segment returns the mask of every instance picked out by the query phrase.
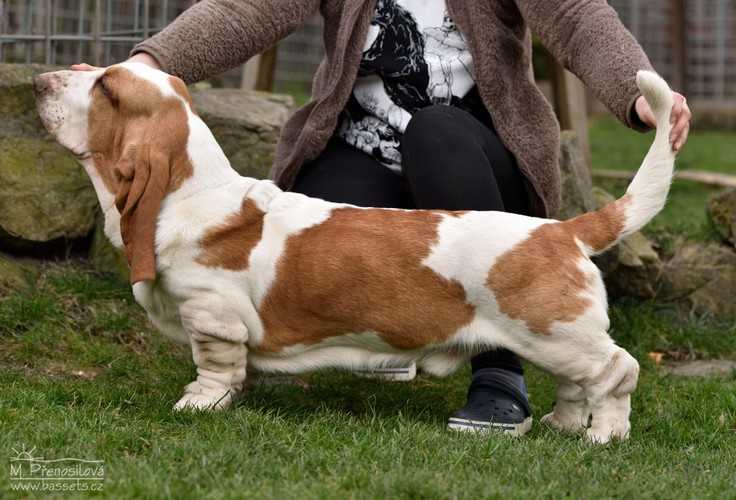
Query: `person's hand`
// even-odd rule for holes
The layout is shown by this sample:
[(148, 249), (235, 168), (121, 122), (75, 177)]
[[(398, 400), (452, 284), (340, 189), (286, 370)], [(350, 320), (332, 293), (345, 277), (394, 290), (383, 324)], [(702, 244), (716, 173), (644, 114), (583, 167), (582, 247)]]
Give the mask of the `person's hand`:
[[(674, 103), (671, 113), (670, 121), (672, 128), (669, 137), (670, 142), (674, 151), (678, 153), (687, 140), (690, 126), (690, 120), (692, 116), (685, 97), (681, 93), (673, 92)], [(635, 110), (642, 122), (652, 128), (656, 128), (656, 120), (650, 107), (642, 95), (635, 101)]]
[[(161, 68), (157, 61), (151, 56), (145, 53), (141, 52), (134, 55), (127, 60), (127, 62), (137, 62), (145, 64), (154, 68), (155, 69), (161, 70)], [(93, 71), (101, 69), (100, 67), (96, 67), (85, 63), (75, 64), (71, 66), (71, 69), (75, 71)]]

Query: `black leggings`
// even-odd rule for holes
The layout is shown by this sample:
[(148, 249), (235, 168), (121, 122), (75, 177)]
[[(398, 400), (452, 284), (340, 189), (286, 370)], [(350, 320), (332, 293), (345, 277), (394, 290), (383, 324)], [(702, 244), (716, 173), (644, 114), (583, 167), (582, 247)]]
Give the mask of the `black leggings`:
[[(503, 145), (492, 128), (483, 124), (467, 112), (451, 106), (430, 106), (414, 114), (403, 136), (401, 147), (403, 176), (395, 173), (368, 155), (336, 138), (332, 139), (319, 157), (303, 166), (293, 187), (293, 191), (330, 201), (369, 207), (503, 211), (524, 214), (528, 213), (529, 202), (524, 179), (513, 156)], [(479, 354), (472, 359), (472, 371), (490, 367), (503, 368), (522, 373), (520, 362), (514, 354), (505, 349)]]

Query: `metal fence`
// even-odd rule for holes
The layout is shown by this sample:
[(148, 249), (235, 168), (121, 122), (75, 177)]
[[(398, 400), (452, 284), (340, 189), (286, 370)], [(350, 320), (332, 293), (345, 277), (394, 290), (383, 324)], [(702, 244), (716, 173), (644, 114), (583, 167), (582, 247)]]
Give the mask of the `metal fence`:
[[(730, 112), (736, 112), (736, 0), (609, 0), (609, 4), (617, 11), (622, 20), (641, 44), (657, 70), (679, 90), (687, 94), (689, 100), (701, 110), (709, 109)], [(287, 81), (307, 84), (323, 55), (321, 43), (321, 23), (316, 19), (292, 36), (295, 43), (278, 47), (280, 62), (277, 66), (277, 83)]]
[(617, 10), (622, 20), (642, 45), (657, 70), (677, 87), (688, 95), (688, 99), (703, 108), (736, 110), (736, 0), (609, 0), (610, 4)]
[(310, 19), (299, 29), (285, 39), (279, 44), (274, 81), (276, 90), (291, 92), (297, 92), (308, 93), (314, 73), (324, 56), (324, 50), (322, 40), (322, 29), (323, 25), (321, 16), (315, 16)]
[[(160, 30), (197, 0), (0, 0), (0, 62), (34, 62), (65, 65), (82, 61), (98, 65), (107, 65), (124, 59), (135, 44)], [(279, 46), (275, 77), (275, 89), (284, 91), (308, 93), (313, 74), (324, 53), (321, 42), (322, 22), (318, 15), (283, 41)], [(219, 84), (239, 87), (241, 74), (239, 68), (219, 77)]]
[[(160, 30), (196, 0), (0, 0), (0, 62), (44, 62), (52, 64), (66, 64), (83, 61), (104, 65), (124, 59), (134, 44)], [(736, 109), (736, 0), (609, 0), (627, 26), (641, 43), (657, 69), (679, 89), (687, 93), (690, 100), (708, 107)], [(323, 56), (321, 18), (315, 17), (279, 45), (275, 78), (276, 90), (307, 92), (313, 73)], [(240, 85), (240, 72), (236, 70), (223, 80), (225, 85)]]
[(0, 0), (0, 62), (43, 62), (49, 64), (67, 64), (84, 60), (95, 64), (106, 65), (124, 58), (134, 44), (163, 28), (180, 13), (194, 2), (190, 0), (169, 1), (127, 0)]

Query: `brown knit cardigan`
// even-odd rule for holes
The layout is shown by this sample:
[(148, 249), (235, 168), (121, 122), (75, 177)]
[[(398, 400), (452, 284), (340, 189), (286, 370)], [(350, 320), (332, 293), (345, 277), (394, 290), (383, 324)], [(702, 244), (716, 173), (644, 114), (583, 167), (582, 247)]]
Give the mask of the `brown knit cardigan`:
[[(449, 13), (466, 39), (474, 62), (474, 78), (501, 140), (514, 155), (531, 188), (533, 216), (554, 216), (560, 204), (559, 127), (552, 109), (536, 86), (530, 73), (531, 29), (563, 65), (577, 75), (620, 120), (632, 128), (637, 128), (632, 106), (639, 94), (635, 82), (636, 70), (651, 69), (649, 60), (605, 0), (447, 0)], [(271, 173), (278, 185), (285, 189), (290, 188), (302, 164), (317, 157), (326, 145), (351, 94), (369, 27), (374, 14), (376, 0), (204, 0), (189, 9), (163, 31), (135, 47), (132, 53), (145, 52), (155, 58), (165, 71), (191, 82), (203, 79), (237, 65), (272, 46), (299, 26), (318, 8), (324, 18), (324, 42), (326, 54), (314, 77), (311, 102), (295, 112), (283, 129)]]

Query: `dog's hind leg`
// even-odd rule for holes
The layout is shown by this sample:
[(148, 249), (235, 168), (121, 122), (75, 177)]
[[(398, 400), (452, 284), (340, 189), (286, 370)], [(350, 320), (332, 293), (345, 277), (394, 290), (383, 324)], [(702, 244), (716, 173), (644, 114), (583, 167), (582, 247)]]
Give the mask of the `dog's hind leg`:
[(597, 443), (604, 444), (614, 438), (622, 439), (627, 439), (629, 434), (630, 428), (629, 416), (631, 411), (630, 394), (619, 397), (610, 395), (602, 399), (595, 404), (592, 409), (592, 418), (591, 427), (586, 430), (586, 437), (591, 441)]
[(176, 403), (175, 409), (224, 409), (243, 391), (246, 375), (247, 347), (247, 330), (238, 315), (224, 308), (217, 297), (208, 297), (200, 300), (186, 302), (180, 307), (182, 323), (190, 338), (193, 358), (197, 368), (197, 379), (186, 387), (184, 396)]
[(590, 414), (590, 411), (588, 407), (586, 393), (582, 387), (565, 379), (559, 379), (556, 394), (556, 399), (554, 411), (542, 417), (541, 422), (559, 430), (576, 433), (584, 431), (587, 426)]
[(586, 432), (586, 436), (592, 441), (598, 443), (607, 443), (611, 438), (627, 439), (630, 430), (631, 394), (636, 388), (639, 370), (638, 362), (624, 349), (618, 348), (602, 371), (594, 378), (586, 381), (583, 385), (592, 418), (591, 426)]
[[(587, 424), (588, 416), (592, 417), (591, 426), (584, 432), (587, 438), (594, 443), (606, 443), (613, 438), (626, 439), (629, 433), (630, 395), (636, 388), (639, 367), (637, 361), (623, 349), (616, 345), (603, 328), (591, 328), (591, 326), (607, 326), (607, 322), (600, 319), (594, 321), (595, 316), (589, 315), (581, 321), (563, 324), (545, 338), (536, 337), (537, 342), (527, 344), (533, 348), (525, 351), (523, 344), (511, 347), (528, 360), (553, 374), (561, 383), (558, 389), (558, 401), (553, 413), (545, 417), (546, 422), (556, 428), (568, 431), (582, 431)], [(598, 318), (603, 318), (603, 314), (596, 314)]]

